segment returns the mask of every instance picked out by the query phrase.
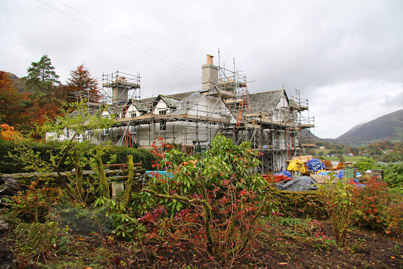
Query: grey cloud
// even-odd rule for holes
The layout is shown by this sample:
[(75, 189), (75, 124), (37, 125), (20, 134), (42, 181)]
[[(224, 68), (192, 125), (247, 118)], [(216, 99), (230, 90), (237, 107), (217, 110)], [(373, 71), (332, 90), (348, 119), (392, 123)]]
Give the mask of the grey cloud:
[[(44, 54), (48, 54), (63, 81), (76, 66), (85, 63), (95, 77), (101, 77), (103, 73), (115, 72), (118, 67), (122, 72), (135, 73), (139, 72), (142, 76), (142, 93), (145, 97), (158, 94), (162, 91), (171, 92), (200, 89), (201, 66), (205, 61), (205, 53), (213, 53), (217, 64), (217, 48), (221, 49), (221, 63), (232, 69), (234, 56), (238, 67), (252, 82), (248, 86), (252, 92), (279, 89), (284, 84), (291, 96), (294, 89), (300, 89), (304, 96), (311, 100), (312, 108), (327, 115), (317, 115), (320, 125), (333, 109), (342, 118), (346, 119), (352, 105), (360, 103), (357, 118), (369, 107), (377, 106), (379, 113), (384, 112), (382, 106), (398, 107), (402, 97), (401, 93), (397, 95), (387, 85), (403, 84), (403, 37), (401, 33), (403, 2), (398, 0), (318, 1), (314, 0), (294, 1), (183, 1), (133, 1), (125, 0), (115, 1), (41, 0), (96, 28), (95, 30), (36, 1), (21, 1), (3, 0), (0, 4), (0, 68), (23, 76), (31, 62), (36, 61)], [(61, 1), (98, 20), (100, 24), (64, 6)], [(365, 92), (362, 81), (372, 81), (375, 86)], [(336, 128), (349, 129), (356, 122), (345, 120), (344, 126)], [(318, 133), (331, 134), (328, 126), (325, 130), (318, 126)], [(378, 93), (386, 96), (383, 103), (379, 101)], [(335, 90), (345, 93), (344, 101)], [(161, 55), (149, 48), (154, 49), (170, 58)], [(327, 108), (323, 109), (319, 103), (326, 104)], [(352, 91), (343, 91), (340, 85)]]

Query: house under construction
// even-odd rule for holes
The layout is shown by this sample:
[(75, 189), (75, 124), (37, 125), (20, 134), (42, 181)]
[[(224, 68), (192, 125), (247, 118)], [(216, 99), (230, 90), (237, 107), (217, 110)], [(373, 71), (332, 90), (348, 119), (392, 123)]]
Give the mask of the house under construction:
[(251, 141), (252, 147), (264, 153), (261, 157), (262, 164), (260, 168), (262, 173), (286, 169), (286, 161), (303, 153), (304, 148), (313, 144), (303, 144), (302, 130), (313, 127), (312, 121), (309, 117), (308, 105), (307, 101), (302, 101), (297, 90), (295, 98), (290, 98), (284, 89), (257, 93), (249, 93), (246, 78), (234, 70), (229, 70), (213, 64), (213, 56), (207, 54), (207, 62), (202, 67), (202, 85), (201, 90), (168, 95), (158, 95), (157, 97), (141, 99), (140, 92), (140, 75), (135, 76), (118, 72), (103, 76), (102, 84), (104, 91), (109, 93), (109, 107), (94, 104), (92, 109), (97, 110), (102, 109), (102, 115), (106, 116), (112, 114), (116, 115), (117, 121), (115, 126), (109, 129), (98, 132), (93, 132), (90, 139), (95, 143), (101, 143), (105, 141), (112, 141), (116, 144), (131, 147), (150, 147), (157, 137), (161, 137), (168, 143), (180, 144), (183, 150), (190, 154), (206, 150), (212, 138), (218, 134), (222, 134), (231, 139), (237, 144), (246, 141)]

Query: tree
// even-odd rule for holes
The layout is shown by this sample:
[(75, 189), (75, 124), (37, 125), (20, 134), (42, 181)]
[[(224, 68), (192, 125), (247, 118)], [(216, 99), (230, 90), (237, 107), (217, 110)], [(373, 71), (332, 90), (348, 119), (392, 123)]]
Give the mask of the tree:
[(53, 119), (57, 114), (62, 102), (57, 98), (58, 94), (58, 86), (61, 84), (58, 80), (59, 76), (55, 72), (50, 60), (47, 55), (41, 57), (40, 62), (32, 62), (31, 65), (28, 69), (28, 74), (26, 78), (26, 87), (31, 94), (30, 96), (32, 121), (40, 125), (41, 125), (45, 122), (47, 118)]
[(0, 123), (4, 123), (15, 127), (20, 130), (22, 125), (26, 125), (29, 120), (27, 120), (27, 116), (26, 95), (18, 91), (14, 88), (13, 83), (8, 74), (4, 72), (0, 72)]
[[(91, 77), (90, 71), (83, 66), (85, 65), (80, 65), (74, 70), (70, 73), (71, 78), (68, 79), (67, 86), (67, 94), (82, 92), (85, 98), (90, 101), (99, 101), (100, 97), (101, 97), (100, 92), (98, 87), (98, 83), (96, 79)], [(67, 96), (67, 100), (71, 100), (71, 96)]]
[(13, 119), (17, 116), (17, 110), (15, 109), (18, 105), (18, 103), (22, 96), (19, 92), (14, 89), (12, 85), (12, 81), (9, 77), (5, 72), (0, 72), (0, 122), (5, 123), (10, 125), (14, 125)]
[(54, 86), (61, 83), (58, 80), (59, 76), (55, 73), (54, 68), (49, 57), (45, 55), (41, 57), (40, 62), (32, 62), (30, 67), (27, 69), (28, 74), (26, 84), (27, 88), (36, 92), (41, 92), (50, 93)]

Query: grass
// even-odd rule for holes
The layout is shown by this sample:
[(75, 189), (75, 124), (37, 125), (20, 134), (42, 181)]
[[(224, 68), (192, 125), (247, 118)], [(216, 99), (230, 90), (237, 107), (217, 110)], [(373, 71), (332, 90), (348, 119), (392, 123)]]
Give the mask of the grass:
[[(366, 156), (344, 156), (345, 162), (357, 162), (364, 158), (366, 158)], [(324, 157), (324, 160), (335, 161), (339, 161), (339, 157), (335, 156), (333, 157)]]

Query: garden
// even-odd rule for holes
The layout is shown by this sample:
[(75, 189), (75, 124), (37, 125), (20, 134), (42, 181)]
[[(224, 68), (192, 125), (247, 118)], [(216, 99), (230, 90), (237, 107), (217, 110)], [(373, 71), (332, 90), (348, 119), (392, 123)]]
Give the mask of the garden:
[[(0, 257), (3, 268), (155, 268), (211, 268), (234, 267), (291, 268), (354, 267), (383, 268), (403, 266), (403, 210), (402, 163), (385, 170), (385, 181), (364, 176), (359, 187), (347, 177), (341, 180), (333, 178), (318, 186), (318, 191), (302, 192), (279, 191), (254, 170), (259, 164), (260, 153), (252, 149), (247, 141), (239, 145), (220, 135), (215, 136), (207, 153), (190, 156), (183, 153), (177, 145), (167, 144), (160, 138), (155, 141), (151, 152), (131, 149), (117, 149), (110, 145), (93, 145), (73, 139), (40, 145), (21, 135), (12, 144), (3, 160), (15, 165), (15, 169), (32, 173), (32, 177), (21, 179), (6, 178), (10, 173), (3, 172), (1, 192), (1, 242)], [(63, 117), (36, 130), (35, 135), (46, 133), (61, 134), (67, 125), (77, 137), (89, 130), (107, 127), (112, 121), (92, 117), (83, 106), (79, 106), (76, 118)], [(127, 163), (127, 167), (116, 172), (109, 168), (116, 162)], [(116, 181), (124, 181), (124, 189), (117, 191)], [(145, 169), (153, 171), (147, 176)], [(136, 166), (140, 161), (143, 167)]]

